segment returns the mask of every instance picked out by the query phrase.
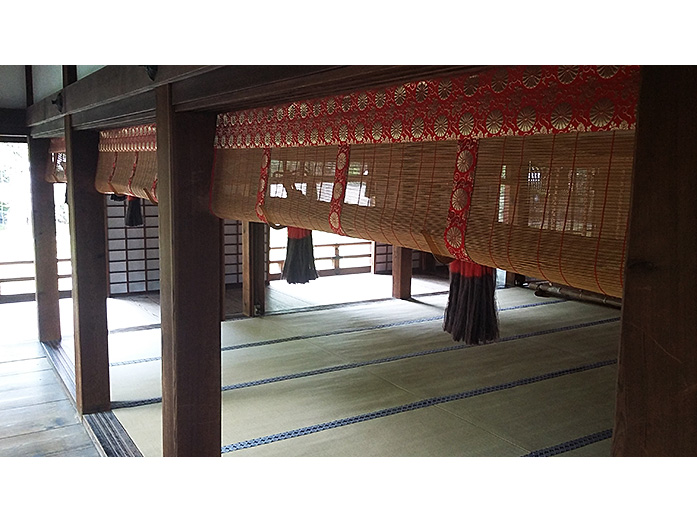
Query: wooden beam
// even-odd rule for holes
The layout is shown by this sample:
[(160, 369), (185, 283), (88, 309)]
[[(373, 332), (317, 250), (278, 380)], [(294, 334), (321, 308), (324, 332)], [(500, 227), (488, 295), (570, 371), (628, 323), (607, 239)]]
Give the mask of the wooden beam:
[(697, 148), (697, 113), (691, 109), (697, 106), (697, 67), (642, 67), (642, 82), (638, 105), (635, 153), (622, 315), (616, 410), (612, 454), (617, 456), (697, 456), (697, 352), (694, 347), (697, 336), (697, 210)]
[(221, 456), (221, 365), (220, 310), (221, 252), (220, 231), (223, 222), (208, 211), (209, 183), (212, 168), (216, 115), (212, 113), (173, 113), (170, 87), (166, 85), (157, 88), (157, 136), (161, 321), (162, 341), (163, 452), (165, 456)]
[(53, 123), (56, 121), (63, 121), (66, 114), (65, 109), (61, 112), (57, 103), (59, 93), (55, 93), (41, 100), (35, 100), (33, 104), (26, 109), (26, 126), (33, 128), (42, 124)]
[(265, 247), (264, 237), (266, 225), (262, 223), (252, 222), (243, 222), (242, 237), (243, 305), (243, 314), (250, 317), (259, 316), (265, 314), (265, 282), (266, 278)]
[(106, 105), (83, 111), (73, 116), (73, 127), (81, 130), (92, 129), (100, 130), (153, 123), (155, 119), (155, 91), (149, 91)]
[(173, 100), (176, 107), (186, 111), (189, 107), (198, 108), (223, 103), (221, 100), (231, 93), (238, 93), (251, 89), (252, 91), (266, 85), (277, 85), (285, 81), (297, 81), (302, 78), (306, 81), (314, 74), (340, 69), (340, 66), (259, 66), (249, 65), (247, 66), (228, 66), (189, 79), (173, 85)]
[(392, 276), (393, 284), (392, 297), (400, 299), (407, 300), (411, 298), (412, 261), (412, 249), (396, 246), (392, 246)]
[[(27, 125), (31, 127), (68, 115), (74, 115), (83, 111), (93, 109), (127, 99), (145, 92), (154, 91), (157, 87), (214, 69), (220, 66), (196, 66), (170, 65), (158, 66), (158, 70), (155, 80), (150, 79), (144, 67), (120, 65), (122, 66), (108, 66), (98, 70), (82, 79), (68, 85), (61, 91), (63, 99), (63, 111), (59, 111), (57, 105), (53, 103), (56, 94), (36, 102), (27, 109)], [(112, 117), (119, 117), (119, 113), (114, 113)]]
[(236, 110), (290, 102), (310, 98), (340, 94), (362, 89), (373, 89), (435, 76), (459, 74), (483, 70), (483, 66), (393, 66), (375, 65), (371, 66), (228, 66), (180, 81), (173, 85), (173, 94), (176, 110), (197, 110), (201, 109)]
[(34, 138), (45, 138), (64, 137), (64, 118), (59, 119), (50, 121), (27, 129), (27, 136)]
[(26, 107), (32, 106), (34, 102), (33, 91), (33, 71), (31, 65), (25, 65), (25, 93)]
[(38, 322), (39, 340), (45, 342), (61, 340), (61, 333), (59, 302), (57, 257), (54, 193), (53, 184), (46, 182), (44, 176), (49, 157), (49, 139), (29, 140), (29, 152), (33, 234), (34, 238), (36, 297)]
[(288, 102), (300, 99), (339, 94), (362, 89), (372, 89), (428, 77), (451, 75), (484, 70), (484, 66), (326, 66), (159, 66), (155, 80), (151, 80), (143, 66), (107, 66), (65, 87), (60, 93), (63, 99), (63, 111), (59, 111), (55, 101), (57, 94), (36, 102), (27, 109), (26, 124), (30, 127), (32, 136), (37, 137), (35, 130), (39, 126), (62, 120), (65, 115), (72, 115), (74, 128), (85, 129), (104, 128), (104, 121), (111, 127), (138, 124), (144, 121), (130, 122), (135, 114), (152, 116), (154, 109), (152, 94), (159, 85), (172, 84), (173, 102), (176, 111), (203, 110), (233, 110)]
[(70, 117), (65, 118), (66, 159), (72, 266), (72, 289), (75, 347), (76, 399), (78, 410), (82, 415), (110, 409), (109, 363), (106, 307), (107, 291), (107, 280), (105, 202), (104, 196), (95, 190), (94, 183), (98, 153), (98, 133), (91, 131), (75, 131), (71, 126)]

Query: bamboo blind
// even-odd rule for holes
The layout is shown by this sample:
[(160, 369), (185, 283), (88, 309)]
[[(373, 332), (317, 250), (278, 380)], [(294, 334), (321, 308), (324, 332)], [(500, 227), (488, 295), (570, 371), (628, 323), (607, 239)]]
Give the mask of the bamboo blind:
[(324, 230), (331, 233), (328, 220), (333, 191), (338, 147), (334, 146), (325, 147), (281, 148), (271, 149), (271, 157), (268, 182), (268, 192), (265, 202), (264, 210), (270, 222), (313, 230)]
[(157, 185), (157, 162), (156, 129), (154, 124), (112, 130), (100, 131), (99, 152), (97, 170), (95, 178), (95, 187), (99, 192), (107, 194), (114, 193), (148, 199), (153, 203), (157, 203), (156, 189)]
[(156, 195), (157, 175), (157, 151), (142, 151), (137, 153), (137, 164), (134, 172), (129, 184), (130, 193), (134, 196), (149, 200), (153, 203), (157, 203)]
[(95, 183), (97, 191), (106, 194), (114, 193), (148, 199), (153, 203), (157, 203), (155, 190), (157, 178), (157, 151), (120, 152), (100, 151), (98, 161)]
[(45, 180), (50, 183), (67, 183), (66, 162), (66, 156), (65, 152), (56, 152), (54, 153), (49, 153), (49, 156), (45, 173)]
[(115, 161), (118, 155), (114, 152), (106, 152), (100, 151), (98, 155), (97, 165), (97, 169), (95, 177), (95, 187), (99, 193), (107, 194), (116, 192), (115, 191), (110, 184), (114, 170)]
[(452, 187), (458, 141), (427, 142), (355, 145), (351, 147), (346, 195), (342, 210), (342, 227), (347, 235), (424, 251), (432, 251), (429, 240), (436, 246), (439, 254), (448, 252), (443, 239)]
[(213, 178), (211, 188), (211, 212), (222, 218), (256, 222), (260, 221), (255, 209), (264, 149), (217, 149), (216, 153)]
[[(457, 141), (355, 145), (350, 148), (347, 182), (341, 213), (341, 224), (346, 235), (431, 252), (428, 240), (436, 245), (439, 254), (447, 253), (443, 237), (447, 216), (457, 149)], [(278, 148), (272, 149), (263, 213), (271, 223), (329, 232), (333, 232), (329, 222), (330, 206), (333, 193), (338, 146)], [(218, 149), (212, 187), (211, 210), (221, 218), (259, 221), (255, 208), (263, 154), (263, 149)]]
[(605, 132), (490, 138), (480, 140), (473, 195), (467, 225), (465, 244), (467, 254), (478, 263), (621, 298), (625, 242), (628, 219), (634, 136), (634, 131)]
[(44, 178), (48, 183), (67, 183), (66, 158), (66, 151), (64, 138), (50, 138), (49, 151)]

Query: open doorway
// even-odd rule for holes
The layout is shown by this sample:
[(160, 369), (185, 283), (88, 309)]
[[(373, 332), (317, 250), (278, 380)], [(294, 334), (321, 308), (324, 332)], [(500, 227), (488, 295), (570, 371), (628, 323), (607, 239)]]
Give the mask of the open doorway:
[[(29, 170), (28, 147), (26, 143), (12, 143), (0, 142), (0, 302), (34, 301), (36, 292), (30, 174)], [(59, 278), (58, 283), (61, 297), (69, 297), (71, 289), (70, 235), (65, 183), (53, 183), (54, 197), (58, 269)]]
[(10, 143), (0, 142), (0, 302), (33, 300), (36, 288), (34, 276), (34, 251), (31, 212), (31, 198), (27, 143)]

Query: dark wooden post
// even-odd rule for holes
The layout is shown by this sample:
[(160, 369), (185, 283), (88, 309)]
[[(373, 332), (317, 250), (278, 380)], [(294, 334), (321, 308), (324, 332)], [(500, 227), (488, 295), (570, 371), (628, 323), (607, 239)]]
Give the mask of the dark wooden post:
[(427, 274), (434, 274), (436, 269), (436, 262), (435, 258), (432, 253), (423, 251), (420, 254), (420, 267), (421, 271)]
[(242, 241), (243, 300), (243, 314), (250, 317), (259, 316), (265, 314), (265, 286), (266, 274), (264, 234), (266, 225), (262, 223), (250, 222), (243, 222)]
[(526, 279), (525, 275), (523, 275), (510, 271), (506, 271), (505, 281), (505, 285), (509, 287), (514, 286), (524, 286)]
[(47, 182), (44, 177), (49, 155), (49, 139), (28, 139), (29, 151), (32, 208), (32, 217), (34, 241), (36, 292), (39, 341), (56, 341), (61, 339), (58, 280), (55, 212), (53, 184)]
[(697, 67), (642, 67), (642, 82), (638, 107), (634, 168), (623, 302), (616, 410), (612, 454), (618, 456), (697, 456), (697, 323), (697, 189), (697, 112)]
[(207, 113), (175, 113), (171, 103), (171, 85), (157, 87), (156, 102), (159, 220), (160, 287), (162, 344), (163, 450), (164, 456), (221, 456), (221, 340), (220, 336), (221, 234), (222, 221), (209, 212), (209, 187), (212, 164), (216, 115)]
[(226, 290), (225, 257), (225, 224), (223, 220), (220, 230), (220, 260), (221, 269), (220, 270), (220, 321), (224, 322), (226, 318)]
[(65, 121), (66, 159), (72, 266), (72, 290), (75, 344), (76, 400), (79, 413), (84, 414), (110, 410), (110, 395), (106, 301), (107, 297), (107, 275), (105, 217), (105, 197), (95, 190), (94, 183), (98, 154), (99, 134), (94, 131), (76, 131), (71, 128), (71, 116), (66, 116)]
[(412, 261), (412, 249), (394, 246), (392, 248), (392, 272), (393, 286), (392, 297), (407, 300), (411, 298)]

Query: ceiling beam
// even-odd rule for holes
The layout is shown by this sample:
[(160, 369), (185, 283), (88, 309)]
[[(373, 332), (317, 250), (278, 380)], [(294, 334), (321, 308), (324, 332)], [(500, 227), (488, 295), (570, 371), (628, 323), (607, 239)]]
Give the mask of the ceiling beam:
[(80, 130), (87, 129), (104, 129), (130, 126), (151, 123), (155, 122), (155, 90), (135, 95), (131, 97), (114, 102), (108, 105), (100, 106), (75, 114), (72, 119), (72, 123), (75, 128)]
[(64, 119), (56, 119), (48, 122), (42, 123), (34, 127), (28, 128), (32, 138), (39, 138), (62, 137), (64, 134)]
[[(61, 118), (112, 104), (155, 89), (157, 86), (174, 82), (215, 69), (220, 66), (178, 66), (172, 65), (158, 66), (154, 79), (150, 79), (147, 71), (143, 66), (108, 66), (98, 70), (82, 79), (68, 85), (60, 92), (36, 102), (27, 109), (27, 126), (34, 127)], [(62, 99), (62, 111), (58, 98), (59, 93)]]
[(480, 66), (228, 66), (175, 83), (172, 88), (173, 103), (176, 111), (197, 110), (231, 111), (273, 105), (311, 98), (342, 94), (364, 89), (374, 89), (426, 78), (474, 72), (485, 68)]
[[(150, 79), (145, 68), (140, 66), (108, 66), (64, 88), (61, 92), (37, 102), (27, 109), (27, 124), (31, 129), (32, 136), (45, 136), (62, 127), (63, 116), (72, 115), (75, 128), (84, 130), (114, 128), (153, 122), (155, 113), (154, 88), (169, 82), (172, 86), (172, 102), (175, 111), (229, 111), (274, 105), (298, 100), (342, 94), (364, 89), (374, 89), (425, 78), (483, 71), (484, 66), (329, 66), (159, 66), (154, 80)], [(63, 111), (58, 110), (61, 101)]]

